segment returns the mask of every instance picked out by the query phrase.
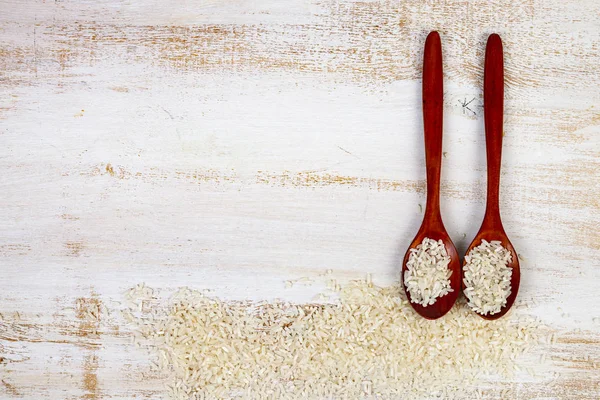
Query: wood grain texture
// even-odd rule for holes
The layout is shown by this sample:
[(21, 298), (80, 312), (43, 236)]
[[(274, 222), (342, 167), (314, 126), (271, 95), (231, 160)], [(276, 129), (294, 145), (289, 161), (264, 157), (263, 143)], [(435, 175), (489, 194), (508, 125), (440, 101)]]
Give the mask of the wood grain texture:
[[(537, 302), (529, 308), (556, 331), (558, 337), (547, 357), (552, 378), (523, 376), (502, 384), (514, 391), (516, 399), (599, 399), (600, 304), (596, 287), (600, 277), (600, 176), (599, 3), (594, 0), (459, 1), (197, 1), (5, 1), (0, 1), (0, 208), (0, 398), (73, 399), (160, 398), (164, 381), (149, 370), (146, 354), (131, 345), (131, 332), (118, 313), (124, 290), (142, 281), (165, 291), (184, 285), (210, 289), (225, 299), (284, 298), (309, 301), (319, 290), (309, 287), (284, 290), (283, 280), (332, 270), (339, 281), (372, 273), (381, 285), (397, 279), (400, 260), (420, 224), (426, 197), (420, 98), (421, 51), (428, 31), (439, 30), (444, 45), (445, 113), (441, 196), (443, 220), (460, 253), (479, 228), (485, 205), (485, 145), (482, 114), (483, 58), (486, 38), (492, 31), (501, 34), (504, 43), (506, 88), (501, 189), (501, 210), (505, 228), (521, 258), (522, 283), (517, 304)], [(545, 367), (532, 362), (530, 367), (543, 374)]]

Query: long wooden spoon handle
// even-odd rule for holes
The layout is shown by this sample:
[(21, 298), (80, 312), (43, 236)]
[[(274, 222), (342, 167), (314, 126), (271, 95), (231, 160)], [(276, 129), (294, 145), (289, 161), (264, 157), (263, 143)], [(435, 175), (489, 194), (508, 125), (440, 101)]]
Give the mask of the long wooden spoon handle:
[(503, 130), (504, 82), (503, 57), (502, 41), (499, 35), (491, 34), (488, 39), (486, 49), (484, 73), (484, 109), (487, 165), (487, 193), (486, 220), (495, 220), (500, 221), (499, 202), (499, 192), (501, 161)]
[(443, 107), (443, 75), (441, 42), (439, 34), (433, 30), (428, 36), (425, 43), (422, 84), (422, 93), (426, 163), (427, 179), (427, 202), (425, 214), (425, 218), (440, 218), (439, 204), (440, 176), (441, 167), (442, 149)]

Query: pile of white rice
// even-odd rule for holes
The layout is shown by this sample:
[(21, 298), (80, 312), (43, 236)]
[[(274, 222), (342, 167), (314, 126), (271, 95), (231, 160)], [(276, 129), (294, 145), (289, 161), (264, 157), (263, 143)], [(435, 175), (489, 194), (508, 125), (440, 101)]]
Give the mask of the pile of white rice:
[(155, 367), (170, 380), (169, 391), (172, 399), (265, 399), (452, 398), (478, 398), (474, 386), (483, 387), (497, 398), (515, 398), (495, 381), (497, 375), (511, 376), (518, 355), (528, 350), (538, 339), (541, 330), (537, 321), (531, 317), (507, 318), (492, 322), (481, 319), (464, 307), (455, 307), (444, 317), (435, 321), (424, 320), (414, 312), (398, 286), (382, 288), (366, 281), (357, 281), (341, 287), (339, 302), (332, 304), (294, 304), (283, 302), (232, 302), (206, 297), (200, 292), (182, 288), (168, 300), (158, 301), (149, 287), (136, 287), (127, 294), (133, 304), (123, 315), (136, 326), (134, 338), (137, 344), (149, 349), (155, 358)]
[(450, 278), (452, 271), (448, 267), (451, 260), (443, 243), (441, 240), (437, 241), (426, 237), (420, 244), (410, 250), (409, 258), (406, 264), (406, 270), (404, 273), (404, 283), (410, 295), (410, 301), (425, 306), (434, 304), (438, 298), (444, 296), (453, 291), (450, 285)]
[(465, 263), (463, 267), (463, 277), (465, 286), (464, 293), (468, 300), (468, 304), (474, 311), (483, 315), (499, 313), (506, 304), (511, 292), (511, 282), (512, 270), (508, 265), (512, 260), (512, 255), (510, 251), (502, 246), (499, 241), (494, 241), (488, 242), (483, 239), (481, 244), (473, 248), (465, 258)]

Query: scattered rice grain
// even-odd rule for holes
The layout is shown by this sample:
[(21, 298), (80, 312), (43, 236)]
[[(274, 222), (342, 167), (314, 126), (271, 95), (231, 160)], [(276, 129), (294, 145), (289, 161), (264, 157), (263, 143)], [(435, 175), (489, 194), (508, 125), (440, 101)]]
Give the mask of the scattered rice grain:
[[(366, 395), (382, 398), (419, 398), (435, 393), (465, 393), (464, 398), (476, 398), (471, 389), (475, 380), (481, 380), (486, 373), (510, 373), (516, 369), (515, 360), (541, 337), (534, 318), (504, 318), (495, 322), (481, 319), (464, 307), (456, 306), (444, 317), (435, 321), (424, 320), (414, 313), (398, 286), (380, 287), (358, 280), (343, 286), (334, 283), (340, 290), (339, 302), (324, 304), (292, 304), (285, 302), (236, 302), (207, 297), (196, 291), (185, 288), (172, 295), (167, 305), (152, 301), (154, 320), (150, 320), (133, 306), (123, 314), (131, 313), (137, 328), (136, 343), (151, 351), (161, 371), (170, 378), (170, 398), (187, 400), (191, 398), (214, 399), (243, 399), (360, 398)], [(147, 298), (149, 291), (138, 290), (131, 294), (132, 303), (139, 304), (136, 293)]]

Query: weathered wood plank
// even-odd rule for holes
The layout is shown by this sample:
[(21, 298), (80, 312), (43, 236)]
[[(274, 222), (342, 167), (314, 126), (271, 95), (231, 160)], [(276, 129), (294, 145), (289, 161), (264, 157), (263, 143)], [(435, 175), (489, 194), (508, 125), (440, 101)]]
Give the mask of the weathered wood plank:
[(598, 17), (600, 6), (596, 1), (527, 0), (518, 3), (497, 1), (348, 1), (173, 2), (108, 0), (99, 2), (1, 2), (0, 21), (0, 166), (4, 171), (0, 184), (0, 398), (157, 398), (165, 382), (150, 373), (145, 354), (131, 345), (131, 331), (118, 314), (124, 290), (142, 281), (166, 291), (184, 285), (210, 289), (223, 298), (285, 298), (305, 302), (320, 290), (316, 287), (285, 289), (282, 280), (332, 270), (341, 281), (371, 273), (381, 285), (396, 280), (399, 260), (420, 223), (425, 196), (419, 83), (422, 45), (428, 30), (441, 30), (445, 55), (446, 99), (442, 199), (445, 222), (459, 250), (464, 250), (478, 228), (484, 207), (485, 166), (481, 92), (485, 38), (493, 31), (502, 34), (506, 53), (507, 90), (502, 188), (503, 215), (507, 230), (522, 258), (523, 280), (520, 300), (540, 303), (531, 309), (560, 335), (550, 354), (550, 371), (561, 375), (555, 380), (522, 376), (505, 384), (520, 398), (590, 399), (599, 397), (600, 304), (594, 299), (600, 272), (600, 145)]

